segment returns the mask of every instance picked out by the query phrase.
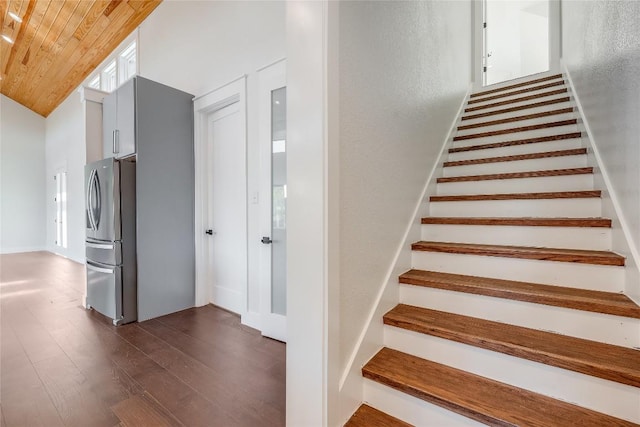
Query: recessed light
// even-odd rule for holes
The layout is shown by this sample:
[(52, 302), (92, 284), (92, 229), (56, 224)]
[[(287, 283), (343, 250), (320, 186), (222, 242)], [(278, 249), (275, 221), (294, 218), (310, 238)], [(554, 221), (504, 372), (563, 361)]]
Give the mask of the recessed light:
[(12, 12), (8, 12), (9, 16), (19, 23), (22, 23), (22, 19), (16, 14)]
[(12, 39), (8, 36), (6, 35), (2, 35), (2, 38), (9, 43), (13, 44), (14, 43)]

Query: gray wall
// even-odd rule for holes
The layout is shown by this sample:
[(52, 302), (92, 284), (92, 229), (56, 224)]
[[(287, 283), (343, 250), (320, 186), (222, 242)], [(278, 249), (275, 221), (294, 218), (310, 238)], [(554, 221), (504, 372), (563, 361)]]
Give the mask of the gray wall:
[[(636, 248), (640, 246), (640, 8), (640, 1), (563, 1), (562, 6), (562, 43), (563, 59), (571, 75), (587, 121), (593, 134), (593, 142), (601, 156), (603, 165), (611, 181), (611, 189), (620, 205), (624, 219), (628, 225), (631, 238)], [(627, 291), (640, 295), (637, 283), (634, 290), (627, 287)]]
[(472, 46), (470, 1), (412, 1), (408, 2), (340, 2), (339, 72), (340, 200), (340, 361), (344, 369), (390, 267), (426, 181), (471, 81)]
[(0, 252), (5, 253), (43, 250), (45, 246), (45, 119), (5, 96), (0, 94)]

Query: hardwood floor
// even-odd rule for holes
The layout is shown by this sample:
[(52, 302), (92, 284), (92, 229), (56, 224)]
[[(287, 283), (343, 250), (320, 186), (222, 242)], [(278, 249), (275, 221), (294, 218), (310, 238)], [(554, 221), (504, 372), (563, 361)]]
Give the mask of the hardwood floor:
[(84, 266), (46, 252), (0, 255), (0, 323), (1, 327), (0, 394), (0, 426), (108, 426), (281, 426), (285, 424), (285, 344), (262, 337), (257, 331), (241, 325), (237, 316), (212, 306), (191, 309), (144, 322), (114, 328), (105, 317), (81, 307), (84, 284)]

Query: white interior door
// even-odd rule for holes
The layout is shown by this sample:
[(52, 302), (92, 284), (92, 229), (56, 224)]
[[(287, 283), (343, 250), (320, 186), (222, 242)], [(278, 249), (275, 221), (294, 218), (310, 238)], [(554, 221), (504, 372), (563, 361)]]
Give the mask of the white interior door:
[(260, 91), (260, 179), (260, 225), (262, 246), (260, 260), (260, 313), (262, 335), (286, 342), (286, 291), (287, 287), (286, 274), (287, 267), (286, 228), (287, 164), (286, 153), (286, 72), (285, 61), (281, 61), (260, 71), (259, 77)]
[(247, 269), (246, 170), (246, 156), (243, 138), (241, 114), (238, 101), (209, 114), (207, 119), (209, 188), (210, 192), (208, 200), (209, 246), (209, 270), (211, 303), (236, 313), (243, 314), (246, 309)]
[(483, 58), (484, 74), (483, 78), (485, 86), (549, 70), (551, 61), (550, 48), (550, 35), (556, 33), (551, 30), (551, 10), (549, 0), (484, 0), (483, 9), (486, 26), (484, 30), (484, 53)]

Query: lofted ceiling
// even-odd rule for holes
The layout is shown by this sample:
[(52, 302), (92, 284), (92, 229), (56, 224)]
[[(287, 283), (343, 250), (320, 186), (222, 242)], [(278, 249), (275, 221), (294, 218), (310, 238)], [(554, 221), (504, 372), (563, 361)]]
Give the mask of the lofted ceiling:
[[(159, 4), (162, 0), (52, 0), (0, 0), (0, 26), (3, 36), (10, 37), (12, 44), (0, 37), (0, 92), (44, 117), (49, 115)], [(21, 23), (11, 16), (10, 12), (22, 19)]]

